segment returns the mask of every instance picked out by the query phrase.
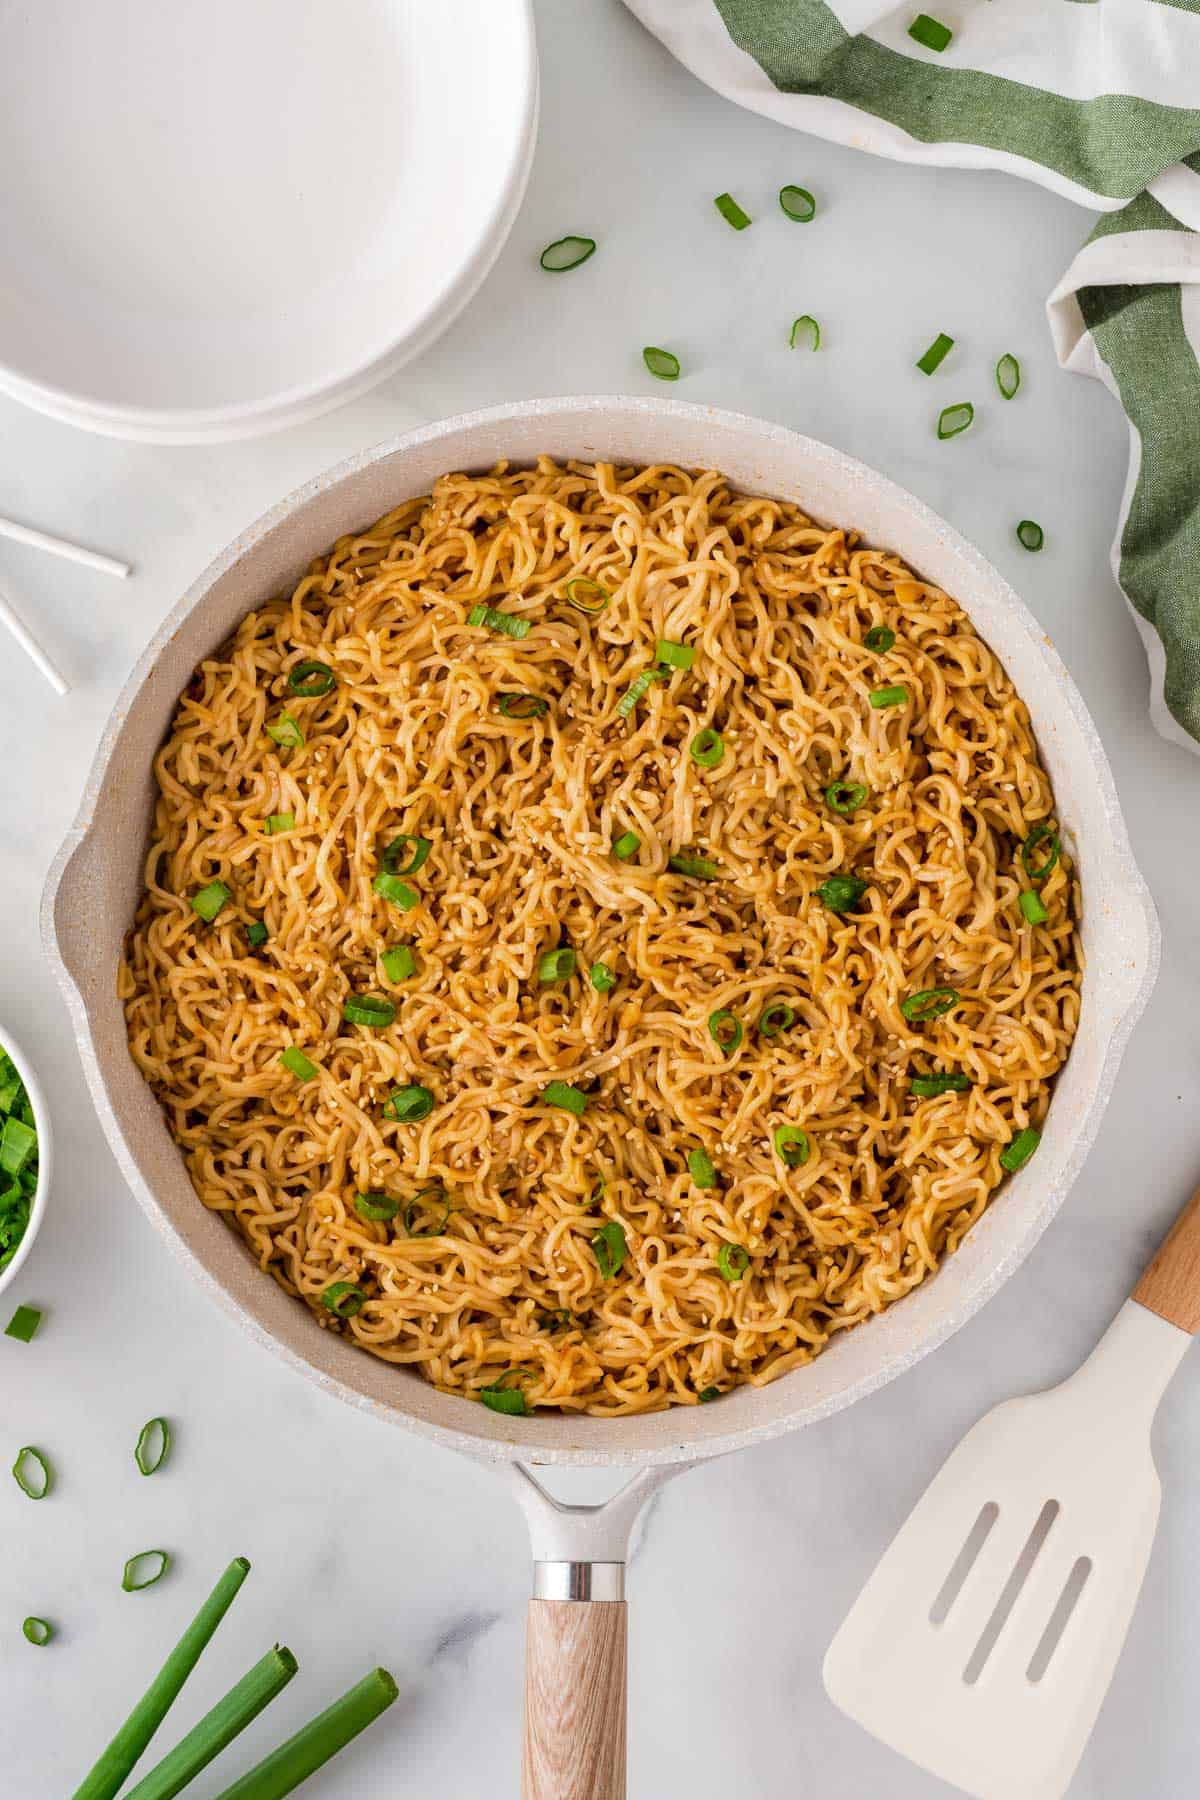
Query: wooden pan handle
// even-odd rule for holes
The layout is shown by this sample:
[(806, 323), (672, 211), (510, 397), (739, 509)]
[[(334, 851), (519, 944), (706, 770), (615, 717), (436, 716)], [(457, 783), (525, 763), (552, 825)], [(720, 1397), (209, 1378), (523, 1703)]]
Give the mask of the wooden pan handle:
[(1200, 1331), (1200, 1192), (1199, 1188), (1181, 1213), (1133, 1291), (1133, 1299), (1168, 1322), (1193, 1335)]
[(533, 1599), (529, 1604), (526, 1649), (526, 1697), (522, 1800), (626, 1800), (627, 1606), (621, 1601), (565, 1601)]

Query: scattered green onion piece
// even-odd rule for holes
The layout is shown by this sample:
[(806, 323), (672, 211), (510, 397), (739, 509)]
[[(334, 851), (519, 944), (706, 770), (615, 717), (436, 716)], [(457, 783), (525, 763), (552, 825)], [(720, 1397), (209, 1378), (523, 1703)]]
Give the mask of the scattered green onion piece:
[(6, 1336), (27, 1344), (31, 1342), (37, 1331), (42, 1318), (41, 1311), (26, 1305), (19, 1305), (5, 1330)]
[(687, 1153), (687, 1164), (693, 1183), (697, 1188), (705, 1190), (712, 1189), (718, 1186), (718, 1178), (716, 1168), (708, 1154), (703, 1149), (696, 1149)]
[(917, 361), (915, 366), (926, 375), (932, 375), (940, 365), (954, 345), (955, 340), (943, 332), (939, 334)]
[(726, 1057), (732, 1056), (741, 1045), (744, 1035), (744, 1029), (740, 1020), (727, 1009), (718, 1009), (709, 1016), (707, 1024), (710, 1037)]
[(710, 880), (719, 878), (720, 872), (719, 865), (713, 860), (689, 853), (672, 854), (668, 859), (667, 867), (671, 872), (695, 879)]
[(998, 361), (995, 368), (995, 379), (1000, 393), (1006, 399), (1013, 399), (1021, 384), (1021, 369), (1018, 359), (1010, 353), (1005, 353)]
[[(168, 1571), (171, 1565), (171, 1557), (168, 1552), (158, 1549), (137, 1552), (125, 1563), (121, 1585), (124, 1592), (140, 1592), (158, 1583)], [(148, 1566), (143, 1570), (143, 1564)]]
[(394, 1218), (400, 1209), (399, 1201), (382, 1192), (356, 1193), (354, 1200), (354, 1207), (359, 1216), (371, 1222), (385, 1222)]
[(554, 1080), (547, 1085), (540, 1097), (543, 1103), (563, 1109), (578, 1117), (582, 1117), (588, 1104), (589, 1096), (576, 1087), (559, 1080)]
[(300, 697), (321, 697), (332, 691), (336, 685), (336, 677), (329, 665), (317, 660), (306, 660), (296, 665), (289, 671), (286, 684), (289, 692)]
[(503, 717), (521, 720), (536, 718), (545, 715), (549, 709), (549, 702), (542, 697), (528, 692), (505, 692), (498, 696), (498, 708)]
[(393, 983), (400, 983), (412, 977), (416, 970), (416, 963), (413, 951), (408, 945), (400, 945), (383, 952), (380, 959), (382, 969), (387, 979)]
[(394, 1001), (385, 995), (364, 994), (349, 996), (343, 1005), (342, 1016), (346, 1022), (376, 1029), (384, 1028), (394, 1021), (397, 1009)]
[(32, 1500), (43, 1500), (50, 1493), (54, 1481), (53, 1470), (44, 1455), (33, 1446), (23, 1446), (19, 1451), (11, 1472), (22, 1492)]
[(601, 960), (592, 964), (589, 971), (589, 978), (592, 988), (599, 993), (605, 993), (611, 991), (616, 984), (617, 979), (610, 967)]
[(594, 617), (602, 613), (611, 598), (610, 591), (594, 579), (587, 577), (574, 577), (567, 581), (564, 588), (564, 595), (570, 605), (588, 617)]
[(661, 667), (642, 671), (635, 678), (615, 708), (619, 717), (628, 718), (640, 700), (654, 684), (668, 680), (668, 674)]
[(689, 746), (689, 756), (699, 766), (708, 770), (719, 766), (725, 755), (725, 744), (721, 733), (712, 727), (705, 727), (694, 736)]
[(837, 874), (826, 879), (815, 891), (826, 908), (836, 914), (844, 914), (854, 910), (869, 884), (862, 878), (845, 874)]
[(720, 1397), (720, 1390), (715, 1386), (710, 1386), (701, 1391), (697, 1397), (700, 1404), (710, 1403)]
[(794, 222), (811, 222), (817, 210), (815, 198), (809, 190), (794, 184), (785, 184), (779, 191), (778, 197), (780, 206), (787, 217)]
[(907, 687), (901, 683), (870, 691), (869, 696), (869, 705), (876, 710), (889, 708), (907, 703), (909, 696)]
[(937, 425), (937, 438), (943, 441), (957, 436), (967, 430), (974, 420), (974, 408), (972, 402), (953, 404), (943, 408), (939, 415)]
[(573, 1314), (566, 1308), (555, 1309), (541, 1317), (540, 1322), (543, 1328), (552, 1333), (562, 1329), (570, 1329), (575, 1323)]
[(371, 1724), (398, 1696), (398, 1687), (389, 1672), (378, 1667), (334, 1703), (221, 1793), (216, 1800), (283, 1800)]
[(266, 725), (266, 732), (280, 748), (302, 748), (305, 743), (305, 737), (299, 724), (290, 712), (283, 711), (277, 723)]
[(250, 947), (256, 949), (260, 948), (269, 940), (269, 930), (265, 923), (260, 920), (250, 921), (246, 928), (246, 935)]
[(43, 1647), (49, 1643), (54, 1635), (54, 1627), (47, 1621), (35, 1616), (29, 1616), (22, 1622), (22, 1634), (28, 1642), (38, 1647)]
[(795, 1021), (796, 1015), (793, 1008), (781, 1000), (773, 1000), (765, 1007), (758, 1020), (757, 1029), (760, 1035), (768, 1038), (776, 1036), (789, 1029)]
[[(450, 1199), (440, 1184), (434, 1184), (422, 1190), (405, 1205), (403, 1216), (405, 1234), (411, 1238), (430, 1238), (444, 1235), (451, 1211)], [(441, 1216), (430, 1226), (420, 1228), (415, 1224), (420, 1209), (432, 1214), (436, 1205), (441, 1207)]]
[(519, 1386), (504, 1386), (511, 1378), (515, 1380), (523, 1376), (536, 1377), (537, 1372), (529, 1368), (511, 1368), (503, 1372), (494, 1383), (479, 1389), (481, 1402), (491, 1410), (510, 1416), (529, 1416), (531, 1412), (525, 1393)]
[[(380, 856), (380, 866), (386, 872), (403, 876), (415, 874), (425, 863), (432, 848), (432, 841), (426, 837), (400, 834), (387, 845)], [(412, 854), (403, 865), (399, 867), (409, 846)]]
[(714, 203), (717, 210), (730, 226), (739, 231), (743, 230), (752, 223), (752, 219), (728, 192), (715, 196)]
[(284, 1067), (299, 1080), (306, 1081), (313, 1079), (318, 1072), (315, 1064), (296, 1046), (289, 1046), (281, 1054), (280, 1060)]
[(597, 247), (595, 238), (577, 235), (568, 235), (549, 244), (541, 253), (539, 260), (541, 268), (547, 272), (568, 272), (580, 266), (593, 255)]
[(143, 1426), (137, 1440), (134, 1453), (136, 1465), (143, 1476), (150, 1476), (159, 1470), (171, 1452), (172, 1436), (168, 1421), (160, 1416), (152, 1419)]
[(948, 1092), (961, 1092), (968, 1091), (972, 1085), (970, 1078), (961, 1072), (937, 1073), (925, 1075), (913, 1075), (910, 1079), (910, 1092), (919, 1097), (936, 1097)]
[(405, 911), (411, 910), (419, 904), (420, 896), (418, 892), (398, 876), (385, 870), (375, 876), (372, 883), (373, 891), (390, 903)]
[(329, 1284), (321, 1294), (321, 1302), (328, 1311), (341, 1320), (347, 1320), (357, 1315), (362, 1309), (368, 1298), (367, 1294), (354, 1283), (342, 1281)]
[[(250, 1564), (240, 1556), (227, 1568), (148, 1688), (73, 1796), (73, 1800), (114, 1800), (190, 1675), (249, 1572)], [(170, 1561), (165, 1552), (144, 1552), (126, 1562), (122, 1586), (125, 1591), (137, 1591), (137, 1565), (146, 1555), (161, 1559), (158, 1578), (164, 1573)]]
[(918, 14), (908, 28), (908, 35), (924, 47), (939, 53), (943, 52), (952, 41), (953, 33), (945, 24), (925, 14)]
[(646, 346), (642, 352), (644, 364), (649, 372), (658, 379), (674, 381), (680, 377), (680, 361), (674, 353), (657, 346)]
[(807, 329), (811, 338), (811, 348), (814, 352), (820, 350), (821, 340), (821, 329), (818, 321), (811, 315), (801, 315), (794, 320), (791, 329), (789, 340), (789, 345), (792, 350), (796, 348), (798, 335), (802, 329)]
[(524, 640), (531, 628), (531, 622), (527, 619), (479, 603), (470, 609), (467, 624), (474, 626), (483, 625), (492, 630), (516, 640)]
[(1040, 1144), (1040, 1133), (1032, 1128), (1025, 1128), (1015, 1136), (1001, 1154), (999, 1160), (1002, 1167), (1009, 1172), (1016, 1172), (1028, 1162)]
[(948, 987), (939, 987), (914, 993), (901, 1002), (900, 1010), (905, 1019), (912, 1023), (921, 1023), (935, 1020), (951, 1011), (958, 1005), (960, 997), (957, 991)]
[(807, 1132), (799, 1126), (785, 1124), (776, 1128), (773, 1134), (773, 1144), (776, 1152), (788, 1168), (800, 1167), (808, 1161), (811, 1153), (811, 1145)]
[(1032, 925), (1036, 925), (1044, 923), (1048, 920), (1049, 914), (1038, 894), (1032, 890), (1026, 890), (1021, 893), (1019, 899), (1020, 909), (1026, 920)]
[(1043, 528), (1035, 521), (1028, 519), (1022, 519), (1016, 529), (1016, 535), (1023, 548), (1030, 552), (1040, 551), (1043, 547), (1045, 539)]
[(232, 897), (231, 890), (222, 881), (216, 881), (204, 887), (191, 897), (191, 906), (195, 913), (207, 923), (212, 923), (223, 907)]
[(420, 1084), (411, 1084), (390, 1093), (382, 1109), (385, 1118), (406, 1123), (416, 1122), (429, 1116), (436, 1104), (432, 1091)]
[(725, 1243), (721, 1245), (718, 1255), (718, 1267), (721, 1274), (726, 1281), (731, 1283), (742, 1280), (750, 1264), (749, 1253), (742, 1245)]
[(825, 793), (826, 802), (832, 810), (844, 816), (852, 814), (863, 804), (868, 795), (868, 788), (863, 784), (839, 780), (830, 784)]
[(265, 822), (264, 829), (266, 836), (290, 831), (295, 828), (295, 813), (288, 812), (268, 816)]
[(538, 964), (538, 979), (540, 984), (551, 984), (569, 979), (575, 972), (577, 958), (575, 950), (569, 946), (562, 946), (541, 954)]
[(602, 1278), (607, 1281), (615, 1278), (626, 1260), (628, 1246), (625, 1231), (620, 1222), (611, 1219), (606, 1221), (590, 1241)]
[(173, 1800), (245, 1729), (283, 1689), (298, 1671), (297, 1660), (288, 1648), (275, 1645), (240, 1680), (133, 1789), (127, 1790), (123, 1800)]
[[(1025, 839), (1020, 851), (1022, 864), (1029, 879), (1039, 884), (1047, 878), (1059, 861), (1061, 846), (1059, 836), (1050, 825), (1043, 823), (1034, 827)], [(1047, 843), (1046, 859), (1040, 866), (1034, 867), (1033, 854), (1039, 844)]]
[(638, 834), (632, 831), (625, 831), (613, 840), (611, 850), (614, 857), (618, 860), (628, 860), (636, 854), (641, 844), (641, 840)]
[(656, 663), (682, 671), (689, 671), (693, 665), (695, 656), (695, 647), (660, 637), (656, 643)]
[(874, 653), (884, 654), (892, 649), (896, 641), (896, 634), (891, 628), (880, 625), (871, 628), (864, 636), (863, 642), (866, 649)]

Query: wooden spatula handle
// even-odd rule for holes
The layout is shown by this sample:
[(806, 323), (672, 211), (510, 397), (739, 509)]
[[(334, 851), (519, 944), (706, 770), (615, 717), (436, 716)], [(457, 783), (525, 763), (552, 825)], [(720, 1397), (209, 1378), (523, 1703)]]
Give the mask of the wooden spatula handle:
[(624, 1602), (533, 1600), (529, 1604), (526, 1651), (526, 1705), (522, 1800), (626, 1800), (626, 1715), (627, 1609)]
[(1133, 1291), (1133, 1300), (1191, 1335), (1200, 1332), (1200, 1192), (1199, 1188), (1181, 1213)]

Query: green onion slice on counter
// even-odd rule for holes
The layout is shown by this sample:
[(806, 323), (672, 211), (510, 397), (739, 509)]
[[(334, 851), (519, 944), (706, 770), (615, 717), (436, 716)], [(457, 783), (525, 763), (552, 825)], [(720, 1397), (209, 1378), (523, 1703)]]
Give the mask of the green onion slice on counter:
[(718, 1254), (718, 1268), (725, 1281), (732, 1283), (741, 1280), (749, 1267), (750, 1261), (749, 1253), (742, 1245), (725, 1243), (721, 1245)]
[(809, 190), (794, 184), (785, 184), (779, 191), (778, 198), (781, 209), (788, 218), (795, 222), (809, 222), (814, 218), (817, 208), (815, 198)]
[(304, 660), (289, 671), (286, 684), (289, 692), (300, 697), (321, 697), (332, 691), (336, 685), (336, 677), (331, 667), (325, 663), (317, 660)]
[(907, 687), (901, 683), (870, 691), (868, 698), (871, 709), (880, 710), (906, 704), (909, 698)]
[(821, 329), (818, 321), (811, 315), (802, 315), (793, 320), (789, 340), (789, 348), (796, 349), (798, 336), (805, 331), (810, 335), (811, 348), (814, 352), (820, 350), (821, 340)]
[(385, 977), (390, 981), (397, 984), (411, 978), (416, 972), (416, 963), (414, 953), (409, 945), (399, 945), (391, 948), (382, 953), (380, 960)]
[(432, 840), (418, 835), (400, 834), (388, 843), (380, 856), (380, 865), (383, 870), (391, 874), (405, 876), (414, 874), (423, 866), (432, 849)]
[(34, 1500), (44, 1499), (51, 1491), (54, 1479), (52, 1468), (43, 1453), (33, 1446), (23, 1446), (19, 1451), (11, 1471), (17, 1484), (25, 1495)]
[(312, 1080), (317, 1074), (317, 1067), (297, 1046), (288, 1046), (281, 1054), (280, 1060), (283, 1066), (300, 1081)]
[[(403, 1215), (404, 1230), (410, 1238), (438, 1237), (444, 1235), (451, 1211), (451, 1202), (443, 1187), (438, 1184), (432, 1184), (421, 1191), (406, 1204)], [(433, 1222), (422, 1227), (415, 1222), (423, 1215), (433, 1217)], [(435, 1215), (440, 1207), (440, 1217)]]
[(539, 260), (541, 268), (547, 272), (567, 272), (580, 266), (593, 255), (597, 247), (595, 238), (571, 234), (555, 241), (545, 247), (541, 253)]
[(356, 1193), (354, 1200), (355, 1209), (359, 1216), (371, 1222), (386, 1222), (394, 1218), (400, 1209), (400, 1202), (383, 1192), (373, 1191), (369, 1193)]
[(135, 1461), (139, 1471), (144, 1476), (150, 1476), (160, 1469), (171, 1451), (172, 1435), (168, 1421), (160, 1416), (148, 1421), (142, 1428), (137, 1440), (134, 1452)]
[(31, 1615), (22, 1622), (22, 1634), (28, 1642), (38, 1647), (43, 1647), (50, 1642), (54, 1634), (53, 1626), (47, 1621)]
[(712, 1402), (720, 1397), (720, 1390), (715, 1386), (710, 1386), (699, 1392), (697, 1397), (699, 1403), (703, 1404)]
[(1013, 399), (1021, 384), (1021, 370), (1019, 360), (1010, 353), (1005, 353), (998, 361), (995, 368), (995, 377), (998, 390), (1005, 399)]
[(504, 717), (520, 720), (531, 719), (545, 715), (549, 709), (549, 702), (542, 697), (528, 692), (506, 692), (499, 695), (497, 701), (498, 709)]
[(871, 652), (882, 654), (891, 650), (896, 642), (896, 633), (887, 626), (879, 625), (868, 630), (863, 639), (864, 647)]
[(5, 1330), (5, 1335), (26, 1344), (31, 1342), (37, 1331), (42, 1318), (41, 1310), (25, 1305), (19, 1305)]
[(333, 1283), (326, 1287), (321, 1295), (321, 1300), (326, 1309), (339, 1319), (346, 1320), (358, 1314), (366, 1303), (368, 1295), (354, 1283), (342, 1281)]
[(919, 1097), (936, 1097), (948, 1092), (963, 1092), (969, 1090), (973, 1084), (966, 1074), (959, 1072), (948, 1073), (916, 1074), (910, 1077), (910, 1092)]
[(796, 1015), (793, 1008), (782, 1000), (776, 999), (769, 1002), (758, 1018), (757, 1029), (760, 1035), (768, 1038), (776, 1036), (788, 1030), (794, 1024)]
[(564, 595), (570, 605), (588, 617), (598, 616), (607, 606), (611, 597), (610, 591), (594, 579), (587, 577), (575, 577), (565, 582)]
[(567, 980), (575, 973), (577, 959), (575, 950), (569, 946), (560, 946), (542, 954), (539, 959), (537, 971), (539, 983), (546, 985)]
[(718, 1187), (718, 1176), (715, 1166), (707, 1153), (702, 1149), (694, 1149), (687, 1154), (687, 1165), (695, 1187), (706, 1190)]
[(609, 992), (616, 984), (617, 977), (606, 963), (599, 961), (592, 964), (589, 971), (589, 978), (592, 988), (599, 993)]
[(711, 880), (719, 878), (720, 872), (719, 865), (711, 859), (685, 852), (669, 855), (667, 866), (671, 872), (694, 879)]
[(680, 359), (672, 352), (657, 346), (646, 346), (642, 353), (644, 363), (649, 373), (661, 380), (677, 380), (680, 375)]
[(268, 815), (263, 830), (267, 836), (292, 831), (295, 827), (295, 815), (291, 812)]
[(627, 1253), (627, 1238), (623, 1227), (618, 1221), (609, 1219), (600, 1228), (592, 1239), (591, 1244), (602, 1278), (607, 1281), (612, 1279), (618, 1274), (626, 1259)]
[(1020, 909), (1026, 920), (1033, 925), (1045, 923), (1049, 916), (1047, 909), (1037, 893), (1031, 890), (1026, 890), (1021, 893), (1019, 900)]
[(953, 404), (943, 408), (938, 417), (936, 434), (939, 440), (947, 440), (965, 432), (973, 422), (974, 416), (973, 402)]
[(715, 197), (714, 204), (717, 210), (730, 226), (739, 231), (743, 230), (752, 223), (752, 219), (729, 193), (725, 192)]
[(469, 610), (467, 624), (474, 626), (482, 625), (493, 631), (515, 640), (523, 640), (531, 630), (531, 622), (527, 619), (478, 603)]
[(305, 737), (299, 724), (290, 712), (284, 711), (277, 722), (267, 724), (266, 729), (267, 733), (280, 748), (302, 748), (305, 743)]
[(490, 1409), (499, 1413), (516, 1416), (528, 1416), (531, 1411), (525, 1393), (519, 1385), (506, 1385), (511, 1382), (519, 1382), (522, 1377), (537, 1378), (537, 1371), (526, 1367), (516, 1367), (504, 1371), (495, 1382), (479, 1390), (481, 1402)]
[(363, 994), (349, 996), (343, 1004), (342, 1017), (346, 1022), (374, 1029), (381, 1029), (391, 1024), (395, 1019), (397, 1010), (395, 1002), (385, 995)]
[(940, 333), (917, 360), (915, 366), (926, 375), (932, 375), (954, 346), (955, 339), (944, 333)]
[(726, 1057), (732, 1056), (743, 1042), (744, 1030), (741, 1022), (729, 1009), (718, 1009), (709, 1016), (707, 1024), (709, 1034), (713, 1041)]
[(246, 928), (247, 941), (252, 949), (259, 949), (269, 940), (269, 930), (265, 923), (260, 920), (250, 921)]
[(862, 878), (846, 874), (838, 874), (828, 878), (817, 887), (817, 895), (825, 907), (832, 912), (839, 915), (853, 911), (870, 884)]
[(918, 14), (908, 28), (908, 35), (922, 46), (939, 53), (944, 52), (954, 37), (952, 30), (941, 22), (925, 14)]
[(1012, 1139), (999, 1158), (1002, 1167), (1009, 1172), (1016, 1172), (1028, 1162), (1040, 1144), (1040, 1133), (1032, 1128), (1025, 1128)]
[(611, 848), (613, 856), (618, 860), (628, 860), (635, 855), (640, 847), (641, 840), (638, 834), (632, 831), (625, 831), (613, 840)]
[(934, 1020), (948, 1013), (958, 1005), (960, 997), (957, 991), (948, 987), (940, 987), (916, 992), (901, 1002), (900, 1010), (905, 1019), (912, 1023), (922, 1023)]
[(863, 805), (868, 795), (868, 788), (863, 784), (839, 780), (832, 783), (825, 791), (825, 799), (828, 806), (834, 811), (844, 816), (850, 815)]
[(160, 1549), (152, 1549), (136, 1553), (125, 1563), (121, 1583), (122, 1590), (126, 1592), (140, 1592), (156, 1584), (168, 1571), (171, 1565), (171, 1558), (168, 1552)]
[(409, 1124), (424, 1119), (433, 1111), (435, 1100), (433, 1093), (425, 1085), (411, 1084), (390, 1093), (382, 1109), (384, 1118)]
[[(1059, 861), (1061, 846), (1059, 836), (1049, 824), (1041, 823), (1031, 830), (1024, 841), (1020, 852), (1022, 864), (1030, 880), (1040, 883), (1047, 878)], [(1034, 857), (1039, 845), (1044, 843), (1047, 847), (1043, 853), (1045, 860), (1035, 867)]]
[(628, 718), (639, 702), (654, 684), (666, 681), (670, 677), (663, 668), (645, 669), (637, 675), (617, 704), (616, 710), (619, 717)]
[(682, 671), (689, 671), (693, 665), (695, 656), (695, 647), (660, 637), (656, 642), (656, 663)]
[(808, 1161), (811, 1153), (811, 1145), (807, 1132), (799, 1126), (785, 1124), (776, 1128), (773, 1133), (773, 1145), (780, 1158), (788, 1168), (800, 1167)]
[(372, 883), (373, 891), (390, 903), (405, 911), (411, 910), (419, 904), (420, 894), (397, 875), (385, 870), (375, 876)]
[(1030, 519), (1022, 519), (1015, 530), (1018, 540), (1027, 551), (1034, 552), (1040, 551), (1044, 547), (1045, 535), (1043, 529), (1037, 522)]
[(725, 755), (725, 744), (721, 733), (712, 727), (705, 727), (694, 736), (689, 746), (689, 755), (698, 766), (707, 769), (712, 769), (718, 767)]
[(204, 887), (192, 896), (191, 905), (194, 912), (207, 923), (212, 923), (223, 907), (232, 897), (231, 889), (219, 880)]
[(547, 1084), (540, 1097), (543, 1103), (568, 1111), (577, 1117), (582, 1117), (588, 1104), (589, 1096), (577, 1087), (559, 1080), (555, 1080)]

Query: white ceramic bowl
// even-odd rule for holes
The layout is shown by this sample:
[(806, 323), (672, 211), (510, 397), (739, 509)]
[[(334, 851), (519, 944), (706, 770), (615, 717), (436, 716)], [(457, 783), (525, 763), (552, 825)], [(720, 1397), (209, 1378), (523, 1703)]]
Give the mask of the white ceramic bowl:
[[(24, 1084), (34, 1116), (38, 1139), (38, 1178), (25, 1233), (13, 1259), (0, 1273), (0, 1296), (13, 1286), (30, 1252), (46, 1212), (52, 1171), (52, 1128), (50, 1114), (40, 1083), (28, 1058), (6, 1027), (0, 1024), (0, 1048), (6, 1051)], [(0, 1330), (7, 1323), (7, 1319), (0, 1319)]]
[(509, 233), (525, 190), (536, 134), (538, 81), (531, 0), (456, 0), (449, 7), (418, 0), (206, 0), (202, 8), (139, 0), (42, 0), (0, 9), (0, 205), (5, 276), (0, 285), (0, 389), (50, 416), (101, 433), (168, 444), (228, 440), (299, 422), (360, 394), (434, 341), (475, 292)]

